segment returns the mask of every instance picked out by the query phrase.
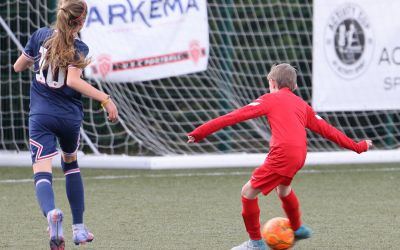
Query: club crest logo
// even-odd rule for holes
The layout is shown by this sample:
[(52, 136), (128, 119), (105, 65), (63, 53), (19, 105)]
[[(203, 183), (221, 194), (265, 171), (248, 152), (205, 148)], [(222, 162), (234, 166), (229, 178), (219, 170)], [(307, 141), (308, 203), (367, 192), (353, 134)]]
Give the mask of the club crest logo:
[(112, 63), (111, 56), (103, 54), (97, 57), (98, 70), (103, 78), (104, 80), (105, 78), (110, 71), (111, 73), (112, 67)]
[(347, 3), (334, 10), (328, 20), (324, 35), (324, 44), (326, 57), (331, 68), (341, 77), (347, 79), (353, 79), (358, 77), (364, 73), (370, 63), (373, 52), (374, 42), (371, 25), (366, 14), (357, 4)]
[(200, 45), (198, 41), (191, 41), (189, 45), (189, 53), (190, 57), (195, 64), (198, 62), (201, 56), (201, 49)]

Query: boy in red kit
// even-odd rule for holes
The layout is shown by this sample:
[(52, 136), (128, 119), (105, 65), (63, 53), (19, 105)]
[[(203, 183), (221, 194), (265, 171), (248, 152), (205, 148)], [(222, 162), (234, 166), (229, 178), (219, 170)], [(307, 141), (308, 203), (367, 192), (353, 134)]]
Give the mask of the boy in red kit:
[(292, 92), (297, 88), (296, 80), (297, 76), (295, 68), (288, 64), (280, 64), (272, 67), (267, 77), (271, 94), (265, 94), (249, 104), (232, 112), (207, 122), (188, 134), (188, 143), (197, 142), (220, 129), (246, 120), (266, 115), (270, 126), (272, 134), (269, 153), (264, 163), (253, 171), (251, 178), (243, 187), (241, 192), (242, 200), (242, 214), (246, 230), (251, 238), (239, 246), (232, 248), (232, 250), (262, 250), (267, 249), (265, 242), (261, 238), (259, 217), (260, 213), (257, 196), (261, 191), (265, 196), (275, 189), (282, 203), (282, 207), (291, 224), (296, 240), (310, 238), (313, 230), (302, 224), (299, 202), (290, 184), (295, 174), (303, 167), (307, 152), (306, 128), (310, 129), (342, 147), (361, 153), (366, 151), (373, 145), (369, 139), (357, 143), (319, 117), (307, 103)]

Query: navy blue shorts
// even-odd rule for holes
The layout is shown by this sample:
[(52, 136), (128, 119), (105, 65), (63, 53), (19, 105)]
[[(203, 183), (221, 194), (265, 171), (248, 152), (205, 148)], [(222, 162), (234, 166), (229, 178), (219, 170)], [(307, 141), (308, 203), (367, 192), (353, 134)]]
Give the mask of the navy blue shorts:
[(80, 136), (80, 128), (82, 124), (82, 120), (70, 120), (48, 115), (34, 115), (29, 117), (29, 140), (32, 160), (32, 164), (38, 161), (51, 158), (58, 154), (57, 144), (57, 140), (62, 151), (67, 155), (71, 155), (76, 154), (79, 146)]

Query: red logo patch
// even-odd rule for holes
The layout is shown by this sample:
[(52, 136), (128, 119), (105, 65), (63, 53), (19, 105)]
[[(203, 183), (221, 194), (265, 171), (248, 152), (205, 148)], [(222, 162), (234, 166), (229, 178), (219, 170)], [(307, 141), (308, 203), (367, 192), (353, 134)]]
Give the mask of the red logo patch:
[(97, 57), (98, 66), (98, 70), (100, 73), (104, 80), (107, 75), (112, 69), (112, 65), (111, 56), (107, 55), (101, 55)]

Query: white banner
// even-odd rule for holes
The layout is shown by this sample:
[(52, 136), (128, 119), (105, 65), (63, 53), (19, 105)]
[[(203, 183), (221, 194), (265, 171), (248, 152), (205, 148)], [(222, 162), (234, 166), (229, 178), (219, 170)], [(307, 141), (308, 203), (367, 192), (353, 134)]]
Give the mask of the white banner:
[(196, 72), (203, 71), (207, 68), (209, 48), (208, 31), (207, 6), (207, 0), (87, 0), (88, 8), (88, 13), (85, 25), (81, 32), (82, 39), (89, 47), (92, 63), (86, 68), (85, 73), (88, 78), (117, 82), (150, 80)]
[(375, 110), (396, 110), (400, 108), (400, 0), (337, 0), (333, 1), (321, 0), (314, 0), (313, 33), (313, 82), (312, 105), (316, 111), (352, 111)]

